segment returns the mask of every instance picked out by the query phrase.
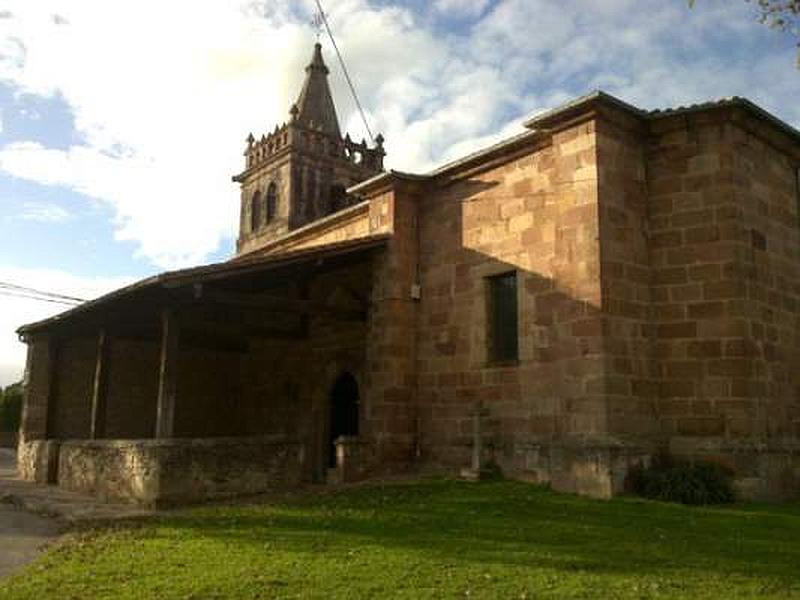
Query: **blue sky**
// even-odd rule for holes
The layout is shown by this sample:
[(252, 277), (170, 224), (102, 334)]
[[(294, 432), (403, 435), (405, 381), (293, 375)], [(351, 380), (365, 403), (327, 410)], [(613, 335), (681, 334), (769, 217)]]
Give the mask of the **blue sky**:
[[(293, 0), (156, 1), (0, 0), (0, 279), (87, 298), (161, 270), (229, 258), (234, 250), (239, 192), (229, 177), (242, 168), (243, 141), (250, 131), (259, 135), (283, 121), (298, 91), (315, 36), (309, 24), (312, 2)], [(734, 0), (699, 0), (692, 11), (683, 0), (560, 0), (325, 0), (326, 9), (374, 129), (387, 136), (388, 167), (420, 172), (519, 131), (525, 117), (600, 88), (644, 108), (666, 107), (735, 95), (746, 96), (796, 127), (800, 125), (800, 81), (794, 41), (755, 22), (752, 5)], [(12, 331), (18, 324), (51, 315), (57, 306), (0, 297), (0, 386), (20, 376), (25, 352)], [(357, 138), (364, 134), (329, 46), (323, 39), (341, 122)]]

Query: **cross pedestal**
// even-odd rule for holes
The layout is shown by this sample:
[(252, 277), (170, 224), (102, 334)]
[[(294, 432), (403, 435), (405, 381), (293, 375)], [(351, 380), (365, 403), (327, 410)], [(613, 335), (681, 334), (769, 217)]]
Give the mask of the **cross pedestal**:
[(471, 414), (473, 422), (473, 438), (471, 466), (461, 470), (460, 474), (462, 478), (472, 481), (478, 481), (488, 479), (492, 471), (488, 470), (483, 462), (483, 442), (482, 419), (488, 415), (489, 411), (483, 407), (482, 402), (478, 401), (474, 409)]

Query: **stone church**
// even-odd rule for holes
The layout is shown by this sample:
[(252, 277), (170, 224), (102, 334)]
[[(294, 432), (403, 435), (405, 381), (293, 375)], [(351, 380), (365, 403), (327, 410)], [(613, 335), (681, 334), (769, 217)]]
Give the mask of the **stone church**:
[(645, 111), (598, 91), (526, 121), (525, 132), (425, 174), (384, 171), (383, 139), (359, 143), (341, 133), (320, 45), (316, 45), (301, 92), (285, 123), (263, 137), (247, 137), (244, 170), (232, 179), (241, 186), (240, 230), (236, 256), (226, 262), (156, 275), (18, 331), (28, 348), (26, 396), (18, 457), (22, 477), (112, 499), (161, 506), (313, 482), (347, 481), (406, 471), (458, 473), (476, 458), (509, 477), (550, 484), (557, 489), (607, 498), (624, 491), (627, 469), (661, 451), (723, 463), (734, 470), (738, 489), (744, 498), (780, 499), (799, 495), (800, 483), (800, 132), (745, 99), (735, 98), (661, 111)]

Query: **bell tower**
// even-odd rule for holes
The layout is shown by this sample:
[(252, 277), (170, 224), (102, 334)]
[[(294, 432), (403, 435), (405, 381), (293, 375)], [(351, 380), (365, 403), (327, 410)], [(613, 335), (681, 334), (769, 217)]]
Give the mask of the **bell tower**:
[(328, 82), (329, 71), (323, 59), (321, 44), (316, 43), (310, 64), (305, 69), (306, 77), (298, 99), (290, 108), (290, 120), (257, 140), (252, 133), (247, 138), (245, 170), (233, 178), (241, 187), (240, 230), (237, 246), (237, 255), (254, 251), (282, 235), (352, 205), (357, 200), (346, 195), (346, 189), (383, 171), (384, 148), (382, 135), (377, 135), (375, 147), (370, 148), (365, 141), (355, 142), (347, 135), (342, 137), (335, 106)]

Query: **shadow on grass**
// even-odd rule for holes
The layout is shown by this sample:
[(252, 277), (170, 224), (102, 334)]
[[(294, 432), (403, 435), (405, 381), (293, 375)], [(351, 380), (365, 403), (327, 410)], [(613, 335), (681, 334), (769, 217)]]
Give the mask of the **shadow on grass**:
[(263, 546), (266, 542), (297, 553), (342, 553), (363, 545), (419, 553), (431, 559), (496, 565), (538, 567), (632, 575), (666, 574), (674, 570), (702, 573), (712, 570), (719, 575), (776, 578), (791, 584), (800, 581), (800, 507), (692, 508), (626, 498), (607, 502), (557, 494), (529, 484), (507, 482), (479, 484), (445, 481), (361, 488), (319, 496), (302, 496), (287, 502), (260, 505), (210, 507), (180, 513), (158, 520), (156, 535), (222, 538), (232, 544)]

